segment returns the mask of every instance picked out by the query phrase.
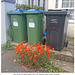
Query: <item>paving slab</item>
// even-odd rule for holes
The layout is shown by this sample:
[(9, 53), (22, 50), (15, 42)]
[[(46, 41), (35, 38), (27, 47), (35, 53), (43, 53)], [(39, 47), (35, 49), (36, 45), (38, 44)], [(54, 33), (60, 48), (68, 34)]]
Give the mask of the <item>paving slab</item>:
[(74, 73), (74, 63), (67, 62), (60, 60), (55, 59), (51, 61), (54, 63), (60, 68), (68, 72), (69, 73)]

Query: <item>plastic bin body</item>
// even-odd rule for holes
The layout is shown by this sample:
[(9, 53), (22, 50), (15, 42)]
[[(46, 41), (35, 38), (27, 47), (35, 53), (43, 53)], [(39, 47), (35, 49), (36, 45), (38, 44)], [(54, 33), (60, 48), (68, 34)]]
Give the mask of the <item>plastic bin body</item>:
[(43, 13), (42, 13), (38, 11), (33, 11), (29, 12), (30, 11), (26, 12), (27, 16), (27, 26), (28, 40), (28, 44), (32, 45), (35, 44), (35, 45), (40, 41), (42, 41), (43, 33), (43, 22), (42, 24), (43, 20)]
[(13, 33), (13, 41), (19, 43), (20, 43), (25, 40), (27, 41), (28, 37), (27, 36), (27, 24), (26, 15), (25, 15), (21, 12), (9, 12), (8, 14), (12, 15), (11, 16), (11, 22)]
[(67, 26), (68, 25), (67, 18), (67, 11), (49, 11), (44, 13), (46, 16), (46, 22), (47, 36), (47, 40), (46, 38), (47, 42), (46, 40), (46, 45), (48, 45), (52, 48), (55, 48), (55, 50), (62, 50), (65, 45), (66, 38)]

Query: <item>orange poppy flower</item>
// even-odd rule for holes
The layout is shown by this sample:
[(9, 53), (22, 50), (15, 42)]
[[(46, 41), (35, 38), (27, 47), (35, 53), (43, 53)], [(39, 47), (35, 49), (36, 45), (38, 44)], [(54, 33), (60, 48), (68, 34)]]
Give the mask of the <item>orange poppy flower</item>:
[(32, 47), (35, 47), (35, 44), (33, 44)]
[(31, 45), (27, 45), (30, 47), (31, 47)]
[(16, 46), (16, 50), (18, 47), (19, 46)]
[(39, 70), (38, 72), (40, 72)]
[(41, 52), (38, 54), (41, 55)]
[(23, 69), (26, 70), (26, 68)]
[(50, 46), (45, 47), (48, 48), (50, 48)]
[(24, 52), (28, 51), (26, 50), (28, 49), (24, 49)]
[(25, 48), (27, 48), (28, 44), (27, 45), (26, 43)]
[(43, 46), (43, 49), (45, 49), (45, 46)]
[(23, 57), (22, 59), (24, 59)]
[(18, 53), (21, 54), (21, 52)]
[(41, 48), (41, 46), (37, 46), (37, 49), (40, 50)]
[(24, 48), (23, 44), (21, 47)]
[(16, 54), (18, 54), (18, 51), (16, 51)]
[(32, 56), (29, 58), (32, 59)]
[(47, 54), (50, 54), (48, 51)]
[(25, 50), (29, 51), (31, 49), (28, 48)]
[(40, 51), (43, 53), (44, 53), (44, 51)]
[(33, 47), (32, 50), (34, 50)]
[(19, 49), (23, 48), (21, 47), (23, 46), (19, 46)]
[(39, 45), (41, 42), (42, 41), (39, 41)]
[(54, 49), (55, 48), (50, 49), (53, 51)]
[(38, 55), (34, 55), (34, 58), (38, 57), (36, 56)]
[(36, 67), (35, 65), (34, 67)]
[(51, 55), (49, 54), (46, 56), (49, 57)]
[(33, 68), (32, 70), (34, 70)]
[(38, 52), (38, 49), (36, 49), (36, 52)]
[(27, 41), (22, 41), (22, 43), (25, 43)]
[(36, 59), (34, 61), (36, 64)]
[(25, 54), (21, 54), (21, 57), (25, 56), (23, 55)]
[(37, 52), (32, 52), (34, 54)]
[(47, 52), (48, 56), (47, 54), (48, 58), (50, 55), (50, 54), (51, 53)]
[(39, 42), (36, 46), (40, 46)]
[(30, 56), (30, 53), (27, 55)]

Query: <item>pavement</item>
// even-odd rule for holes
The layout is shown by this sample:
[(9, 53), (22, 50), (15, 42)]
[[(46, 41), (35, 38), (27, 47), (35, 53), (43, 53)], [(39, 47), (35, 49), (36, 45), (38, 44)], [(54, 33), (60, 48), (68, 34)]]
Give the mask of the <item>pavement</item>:
[[(62, 50), (60, 51), (54, 51), (55, 55), (53, 56), (55, 56), (53, 61), (51, 62), (54, 62), (59, 68), (71, 73), (75, 72), (74, 71), (74, 39), (70, 38), (68, 38), (69, 44), (67, 48), (66, 47)], [(27, 69), (25, 70), (24, 71), (24, 67), (22, 67), (19, 63), (15, 62), (14, 64), (15, 54), (16, 56), (15, 50), (4, 50), (6, 51), (2, 50), (1, 53), (1, 72), (4, 73), (14, 73), (19, 72), (17, 73), (21, 72), (24, 73), (22, 72), (26, 73), (30, 73), (28, 72), (33, 73), (35, 73), (35, 71), (29, 70), (29, 69), (25, 67)], [(45, 72), (46, 73), (48, 72), (42, 71), (39, 72), (43, 72), (44, 73)], [(37, 71), (36, 72), (37, 74)]]
[(9, 50), (11, 51), (7, 51), (3, 54), (2, 55), (1, 61), (2, 59), (1, 64), (1, 72), (8, 72), (6, 73), (11, 72), (11, 73), (14, 72), (28, 72), (24, 70), (18, 63), (14, 63), (14, 58), (15, 60), (14, 55), (15, 57), (15, 51), (13, 50)]
[[(38, 73), (38, 70), (34, 71), (36, 70), (32, 71), (32, 69), (28, 69), (27, 67), (23, 67), (23, 66), (16, 62), (14, 63), (15, 56), (16, 54), (15, 50), (10, 50), (6, 51), (2, 50), (1, 55), (1, 72), (4, 73)], [(42, 70), (39, 71), (42, 73), (48, 73), (46, 71)], [(26, 68), (26, 70), (23, 69)]]

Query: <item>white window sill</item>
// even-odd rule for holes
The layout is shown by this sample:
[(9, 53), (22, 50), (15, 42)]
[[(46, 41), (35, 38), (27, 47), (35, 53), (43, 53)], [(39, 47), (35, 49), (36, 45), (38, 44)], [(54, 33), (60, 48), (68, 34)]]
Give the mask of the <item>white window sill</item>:
[(74, 23), (74, 20), (70, 20), (67, 22), (71, 23)]

